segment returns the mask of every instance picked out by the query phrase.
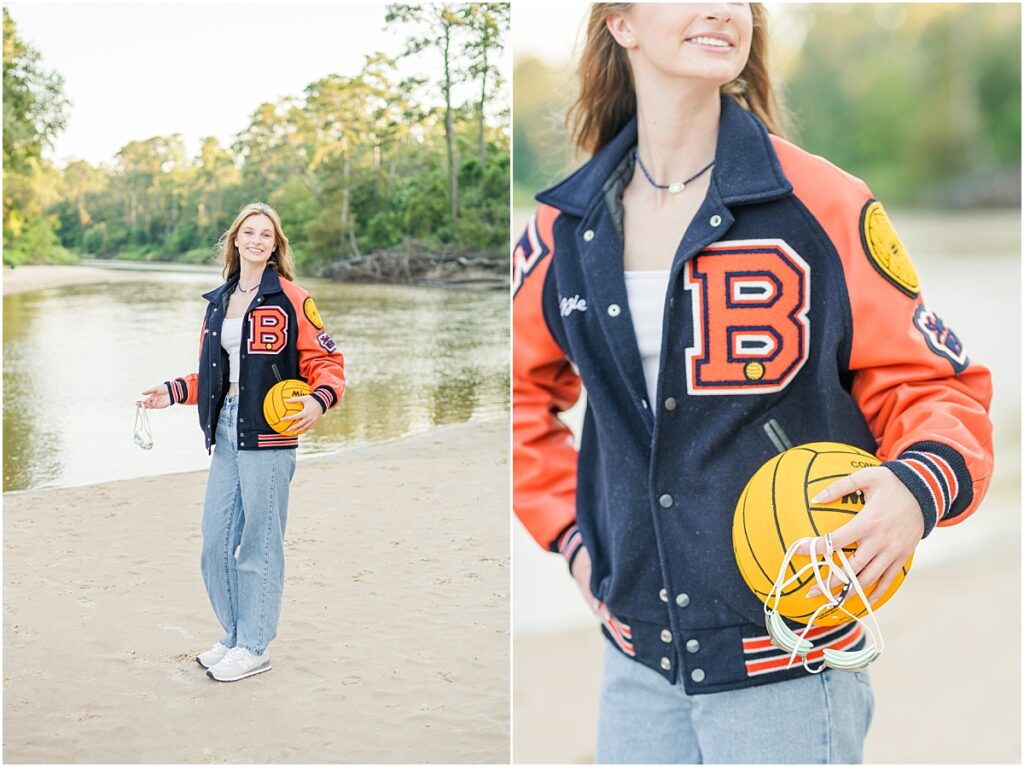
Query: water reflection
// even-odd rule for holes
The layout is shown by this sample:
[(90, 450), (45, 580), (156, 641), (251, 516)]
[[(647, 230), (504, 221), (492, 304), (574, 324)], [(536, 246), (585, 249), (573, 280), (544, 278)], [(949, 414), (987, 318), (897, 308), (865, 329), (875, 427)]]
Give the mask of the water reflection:
[[(141, 451), (130, 441), (135, 401), (143, 388), (196, 369), (198, 333), (205, 306), (200, 294), (216, 286), (208, 275), (160, 273), (143, 282), (77, 286), (9, 296), (4, 298), (4, 491), (84, 484), (145, 475), (206, 468), (208, 462), (195, 408), (178, 406), (150, 414), (155, 443), (153, 451)], [(349, 286), (314, 280), (301, 281), (313, 295), (328, 330), (345, 355), (348, 385), (342, 406), (325, 417), (300, 445), (300, 456), (394, 439), (443, 425), (507, 415), (508, 407), (508, 300), (506, 291), (474, 291), (386, 286)]]

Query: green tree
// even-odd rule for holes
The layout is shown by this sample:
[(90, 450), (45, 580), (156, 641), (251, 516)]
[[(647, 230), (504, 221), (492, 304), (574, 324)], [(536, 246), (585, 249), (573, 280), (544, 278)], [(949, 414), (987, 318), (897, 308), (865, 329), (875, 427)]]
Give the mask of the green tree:
[(69, 103), (63, 92), (63, 79), (58, 73), (41, 69), (40, 54), (18, 37), (15, 23), (5, 7), (3, 13), (3, 166), (16, 171), (25, 171), (29, 160), (39, 158), (44, 148), (50, 146), (53, 140), (66, 125), (66, 113)]
[(455, 45), (461, 33), (468, 25), (467, 17), (458, 5), (447, 3), (425, 5), (389, 4), (387, 8), (386, 21), (404, 23), (419, 29), (419, 35), (410, 37), (406, 42), (405, 57), (418, 54), (427, 49), (433, 49), (440, 54), (442, 63), (441, 88), (444, 101), (444, 123), (448, 165), (450, 214), (453, 220), (458, 218), (459, 210), (458, 161), (457, 157), (452, 94), (452, 87), (465, 76), (456, 59)]
[(469, 73), (479, 81), (480, 95), (477, 103), (478, 117), (478, 156), (481, 169), (486, 164), (485, 151), (485, 114), (488, 104), (488, 86), (493, 79), (494, 90), (500, 89), (503, 83), (499, 71), (494, 65), (494, 61), (502, 52), (510, 21), (510, 6), (506, 3), (475, 3), (467, 6), (464, 12), (467, 17), (467, 24), (472, 36), (466, 46), (470, 59)]
[(236, 165), (234, 156), (214, 137), (208, 137), (203, 139), (196, 162), (196, 183), (198, 187), (195, 203), (195, 214), (197, 233), (200, 240), (213, 241), (227, 228), (231, 221), (231, 214), (227, 207), (227, 195), (230, 190), (238, 185), (241, 179), (241, 174)]
[[(479, 85), (478, 96), (459, 106), (448, 89), (446, 106), (439, 108), (444, 90), (425, 88), (422, 78), (399, 79), (394, 59), (379, 51), (367, 56), (361, 70), (351, 75), (329, 74), (310, 83), (302, 93), (259, 105), (228, 147), (206, 137), (195, 157), (186, 156), (180, 136), (158, 136), (125, 144), (109, 167), (94, 168), (83, 162), (67, 166), (50, 210), (60, 220), (65, 244), (79, 251), (120, 258), (205, 260), (241, 205), (258, 199), (268, 202), (279, 210), (300, 268), (318, 273), (339, 262), (357, 263), (369, 256), (387, 259), (380, 251), (396, 249), (401, 256), (473, 254), (473, 263), (490, 252), (502, 260), (507, 230), (508, 148), (508, 113), (495, 95), (501, 84), (491, 64), (507, 33), (507, 12), (485, 21), (468, 5), (452, 6), (462, 25), (458, 44), (452, 35), (453, 51), (471, 37), (465, 24), (476, 18), (480, 46), (472, 75), (467, 73), (472, 57), (461, 57), (458, 76)], [(450, 204), (454, 187), (459, 216), (453, 216)]]
[(799, 142), (869, 182), (878, 197), (895, 202), (953, 204), (955, 197), (949, 194), (970, 184), (990, 185), (1007, 164), (1019, 166), (1021, 85), (1020, 34), (1020, 5), (908, 4), (895, 6), (847, 5), (809, 5), (787, 9), (805, 28), (802, 47), (789, 57), (785, 78), (786, 102), (795, 114)]
[(44, 70), (40, 64), (40, 54), (19, 37), (14, 20), (5, 7), (3, 13), (3, 199), (4, 261), (11, 264), (32, 260), (67, 260), (69, 255), (59, 246), (54, 230), (58, 218), (43, 215), (57, 181), (41, 154), (65, 125), (68, 102), (63, 93), (63, 81), (59, 74)]

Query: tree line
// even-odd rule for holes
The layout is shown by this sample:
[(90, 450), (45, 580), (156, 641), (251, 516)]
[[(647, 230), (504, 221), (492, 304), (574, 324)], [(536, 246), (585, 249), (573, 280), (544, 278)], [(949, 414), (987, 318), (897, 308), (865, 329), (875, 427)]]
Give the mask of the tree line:
[[(204, 138), (197, 153), (190, 157), (180, 134), (129, 141), (108, 165), (76, 161), (57, 169), (41, 152), (63, 126), (67, 108), (59, 75), (40, 71), (37, 54), (18, 40), (14, 23), (4, 9), (4, 259), (10, 263), (60, 260), (70, 253), (112, 258), (208, 262), (215, 243), (245, 202), (266, 200), (280, 212), (300, 269), (316, 274), (333, 263), (358, 260), (375, 251), (475, 254), (501, 259), (508, 237), (509, 109), (501, 100), (503, 84), (495, 64), (508, 33), (508, 5), (499, 3), (414, 5), (387, 5), (387, 21), (409, 31), (406, 47), (397, 57), (415, 57), (425, 65), (440, 60), (438, 77), (399, 78), (397, 59), (379, 52), (367, 55), (361, 71), (349, 76), (331, 74), (307, 85), (302, 94), (258, 105), (246, 125), (226, 147), (215, 137)], [(22, 162), (8, 164), (8, 115), (22, 130), (12, 134), (10, 153)], [(452, 91), (459, 84), (476, 94), (462, 103), (453, 102)], [(9, 112), (8, 88), (26, 101)], [(31, 71), (34, 77), (8, 78), (10, 72)]]

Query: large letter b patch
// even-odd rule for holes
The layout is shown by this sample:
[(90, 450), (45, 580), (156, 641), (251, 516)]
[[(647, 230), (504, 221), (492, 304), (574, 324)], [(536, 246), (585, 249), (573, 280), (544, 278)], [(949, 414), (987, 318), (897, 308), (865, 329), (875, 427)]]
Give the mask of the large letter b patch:
[(287, 345), (288, 316), (281, 307), (271, 306), (265, 306), (249, 311), (249, 330), (248, 353), (253, 354), (277, 354)]
[(687, 387), (691, 395), (735, 394), (762, 394), (782, 390), (806, 362), (809, 346), (810, 270), (808, 264), (782, 240), (719, 242), (686, 263), (685, 288), (691, 292), (694, 342), (686, 351)]

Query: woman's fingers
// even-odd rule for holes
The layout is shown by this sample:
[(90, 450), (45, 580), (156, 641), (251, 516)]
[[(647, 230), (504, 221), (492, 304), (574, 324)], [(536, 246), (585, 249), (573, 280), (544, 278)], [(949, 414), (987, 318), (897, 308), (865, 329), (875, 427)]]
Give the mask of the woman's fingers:
[[(875, 587), (874, 598), (880, 598), (896, 579), (905, 560), (912, 555), (923, 531), (923, 519), (917, 501), (894, 474), (885, 467), (871, 467), (835, 481), (812, 499), (813, 504), (829, 502), (854, 492), (864, 492), (865, 503), (853, 519), (830, 533), (833, 550), (847, 550), (856, 546), (846, 557), (864, 592)], [(815, 556), (822, 557), (825, 551), (825, 539), (815, 538)], [(810, 542), (797, 548), (797, 553), (810, 557)], [(820, 596), (821, 590), (815, 585), (808, 590), (807, 597)], [(834, 594), (838, 579), (832, 577), (827, 585)]]
[(888, 556), (880, 555), (876, 556), (867, 564), (863, 568), (858, 574), (858, 581), (862, 589), (866, 591), (883, 575), (892, 563), (892, 561)]
[(860, 493), (864, 489), (857, 480), (860, 472), (856, 470), (854, 473), (844, 477), (841, 477), (826, 487), (811, 500), (811, 504), (824, 504), (839, 500), (845, 496), (849, 496), (855, 493)]
[(883, 597), (901, 572), (903, 562), (895, 561), (888, 568), (879, 580), (878, 584), (875, 591), (871, 596), (871, 600), (872, 608)]
[(288, 431), (291, 431), (300, 433), (306, 431), (310, 425), (305, 417), (303, 411), (292, 415), (286, 415), (281, 418), (282, 421), (289, 421), (291, 425), (289, 427)]
[[(856, 550), (845, 555), (859, 582), (864, 586), (865, 572), (870, 573), (867, 569), (874, 561), (873, 544), (870, 538), (865, 538), (860, 541)], [(833, 576), (829, 583), (829, 590), (836, 594), (837, 588), (844, 585), (839, 579)], [(834, 550), (846, 548), (836, 542), (836, 534), (845, 527), (850, 527), (854, 522), (850, 522), (832, 533)], [(807, 599), (821, 595), (821, 591), (817, 586), (813, 586), (806, 595)], [(853, 540), (857, 540), (856, 528), (853, 533)], [(850, 536), (849, 531), (845, 535)]]
[(300, 402), (304, 405), (302, 410), (292, 415), (283, 416), (281, 420), (286, 420), (293, 423), (293, 430), (298, 430), (300, 433), (309, 430), (317, 421), (323, 412), (317, 400), (310, 395), (303, 395), (297, 397), (285, 398), (284, 402)]

